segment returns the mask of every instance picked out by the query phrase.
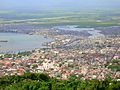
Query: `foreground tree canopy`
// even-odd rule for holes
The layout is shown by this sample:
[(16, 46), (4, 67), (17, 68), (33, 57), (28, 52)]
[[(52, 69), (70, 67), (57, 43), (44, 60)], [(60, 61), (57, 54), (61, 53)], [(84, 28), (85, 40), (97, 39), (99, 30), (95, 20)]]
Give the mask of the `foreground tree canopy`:
[(111, 80), (113, 79), (99, 80), (85, 80), (77, 79), (72, 76), (69, 80), (59, 80), (55, 78), (51, 78), (46, 74), (39, 74), (31, 73), (27, 73), (21, 76), (5, 76), (0, 78), (0, 90), (120, 90), (120, 83), (119, 81)]

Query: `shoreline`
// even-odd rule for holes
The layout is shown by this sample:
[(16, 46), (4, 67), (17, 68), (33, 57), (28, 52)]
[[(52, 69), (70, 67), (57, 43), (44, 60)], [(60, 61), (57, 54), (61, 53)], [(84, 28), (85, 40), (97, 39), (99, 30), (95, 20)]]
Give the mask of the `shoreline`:
[[(74, 38), (78, 37), (77, 38), (81, 37), (85, 38), (83, 37), (87, 38), (91, 38), (104, 37), (108, 36), (109, 35), (104, 35), (104, 34), (101, 29), (103, 27), (95, 28), (80, 28), (76, 27), (79, 25), (69, 25), (65, 25), (63, 30), (62, 30), (58, 28), (56, 28), (57, 26), (55, 26), (55, 28), (54, 27), (50, 28), (39, 29), (41, 30), (37, 31), (26, 33), (25, 32), (23, 33), (10, 31), (8, 32), (9, 31), (5, 32), (0, 32), (1, 33), (12, 33), (21, 34), (21, 35), (23, 34), (31, 36), (38, 35), (36, 36), (40, 36), (40, 35), (47, 39), (47, 38), (51, 38), (54, 39), (54, 40), (50, 42), (46, 42), (42, 43), (43, 48), (45, 45), (46, 49), (48, 46), (51, 47), (55, 45), (55, 47), (60, 47), (58, 46), (57, 45), (66, 39), (70, 39), (70, 37), (74, 37)], [(88, 36), (87, 34), (84, 36), (79, 35), (81, 36), (73, 35), (70, 34), (72, 33), (68, 31), (71, 31), (69, 30), (67, 30), (65, 28), (67, 26), (68, 28), (69, 29), (71, 26), (73, 31), (79, 33), (77, 32), (79, 31), (80, 33), (84, 34), (83, 32), (87, 33), (86, 32), (90, 34)], [(36, 48), (27, 50), (23, 49), (22, 51), (24, 51), (35, 50)], [(64, 33), (64, 31), (65, 31), (69, 32), (68, 33), (69, 34)], [(74, 29), (76, 29), (79, 30), (77, 31), (73, 30)], [(9, 50), (11, 51), (7, 51), (10, 52), (15, 52), (13, 51)], [(59, 27), (64, 27), (62, 26), (58, 26)], [(59, 45), (62, 46), (62, 45), (63, 44)], [(112, 36), (111, 34), (110, 36)], [(84, 29), (86, 30), (83, 30)], [(52, 44), (53, 43), (55, 44)], [(64, 44), (63, 45), (64, 47)], [(40, 50), (40, 47), (39, 48)]]
[[(1, 42), (0, 43), (0, 53), (14, 53), (21, 52), (30, 51), (40, 48), (44, 48), (47, 47), (45, 48), (49, 47), (45, 45), (42, 43), (46, 43), (47, 41), (47, 43), (53, 41), (54, 39), (50, 37), (45, 38), (45, 36), (43, 35), (32, 34), (32, 35), (20, 33), (15, 33), (9, 32), (11, 33), (6, 32), (8, 33), (2, 32), (0, 32), (1, 35), (2, 33), (5, 34), (10, 34), (10, 37), (12, 38), (8, 38), (7, 42), (8, 41), (10, 41), (6, 43), (5, 41), (5, 43)], [(14, 37), (18, 38), (18, 40), (15, 39)], [(21, 44), (21, 43), (25, 44), (25, 46)], [(20, 46), (17, 46), (17, 42), (18, 42), (18, 45)], [(3, 38), (5, 37), (0, 36)], [(6, 36), (9, 37), (9, 35)], [(20, 36), (21, 37), (18, 36), (19, 34)], [(23, 41), (24, 42), (21, 41), (22, 39)], [(16, 35), (11, 35), (14, 34)], [(25, 37), (25, 41), (24, 39)], [(28, 45), (27, 43), (28, 41)], [(9, 45), (10, 43), (11, 45)], [(12, 47), (10, 46), (12, 45)], [(9, 47), (6, 47), (7, 46)], [(25, 47), (22, 47), (23, 46)], [(8, 48), (10, 49), (7, 49)]]

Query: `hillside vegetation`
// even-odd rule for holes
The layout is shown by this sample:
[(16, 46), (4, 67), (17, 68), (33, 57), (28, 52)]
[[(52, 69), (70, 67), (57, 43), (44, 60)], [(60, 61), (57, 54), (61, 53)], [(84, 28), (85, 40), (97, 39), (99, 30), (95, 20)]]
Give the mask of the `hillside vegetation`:
[(120, 83), (119, 81), (111, 80), (113, 79), (99, 80), (82, 80), (79, 78), (73, 77), (75, 76), (70, 76), (69, 80), (59, 80), (55, 78), (51, 78), (46, 74), (40, 74), (30, 73), (26, 73), (26, 74), (19, 76), (5, 76), (0, 78), (0, 90), (120, 90)]

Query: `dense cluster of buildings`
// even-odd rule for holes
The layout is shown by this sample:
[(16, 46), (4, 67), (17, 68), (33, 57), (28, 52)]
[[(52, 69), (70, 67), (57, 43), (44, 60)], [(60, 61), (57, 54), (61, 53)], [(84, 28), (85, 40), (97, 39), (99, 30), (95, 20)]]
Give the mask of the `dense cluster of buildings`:
[[(74, 37), (66, 36), (60, 35), (62, 36), (55, 37), (58, 39), (52, 42), (48, 43), (49, 47), (50, 48), (36, 49), (32, 51), (32, 54), (28, 55), (22, 55), (24, 56), (17, 54), (13, 55), (10, 57), (5, 57), (5, 54), (1, 54), (0, 57), (1, 57), (0, 64), (0, 76), (7, 75), (21, 75), (25, 73), (25, 72), (42, 73), (46, 73), (50, 75), (52, 77), (56, 77), (60, 79), (65, 79), (65, 80), (69, 79), (71, 75), (76, 75), (74, 76), (83, 79), (104, 79), (110, 77), (115, 79), (119, 79), (120, 77), (120, 66), (119, 68), (120, 62), (120, 37), (118, 36), (100, 37), (90, 38)], [(113, 61), (116, 60), (117, 60), (117, 62)], [(117, 65), (116, 66), (116, 67), (113, 66)]]

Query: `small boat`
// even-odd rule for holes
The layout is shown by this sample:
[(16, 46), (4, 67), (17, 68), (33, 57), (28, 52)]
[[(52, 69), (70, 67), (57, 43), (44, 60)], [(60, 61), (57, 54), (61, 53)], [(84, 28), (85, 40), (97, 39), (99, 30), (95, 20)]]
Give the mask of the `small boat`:
[(47, 34), (46, 36), (45, 34), (44, 38), (48, 38)]
[(9, 42), (6, 40), (0, 40), (0, 42)]
[(33, 33), (29, 33), (29, 35), (33, 35)]

